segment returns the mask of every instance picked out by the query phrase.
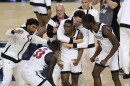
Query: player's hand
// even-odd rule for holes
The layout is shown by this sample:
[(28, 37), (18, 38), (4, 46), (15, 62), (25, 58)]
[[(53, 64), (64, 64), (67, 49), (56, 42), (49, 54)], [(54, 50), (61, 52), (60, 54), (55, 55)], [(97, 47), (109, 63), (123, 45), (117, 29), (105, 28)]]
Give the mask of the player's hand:
[(107, 60), (103, 60), (99, 63), (104, 66), (105, 66), (105, 65), (107, 62)]
[(63, 43), (62, 44), (63, 46), (67, 48), (72, 48), (73, 46), (73, 44)]
[(76, 66), (79, 64), (79, 60), (77, 59), (72, 59), (73, 65)]
[(63, 65), (64, 67), (63, 62), (64, 61), (60, 60), (56, 62), (58, 63), (57, 64), (61, 67), (59, 68), (63, 69)]
[(73, 39), (73, 43), (79, 43), (83, 42), (83, 39), (76, 39), (78, 40)]
[(53, 33), (56, 33), (58, 28), (56, 27), (53, 28)]
[(18, 30), (14, 29), (14, 33), (22, 34), (23, 32), (23, 30)]
[(90, 58), (90, 61), (93, 62), (95, 61), (96, 57), (94, 57), (94, 56)]

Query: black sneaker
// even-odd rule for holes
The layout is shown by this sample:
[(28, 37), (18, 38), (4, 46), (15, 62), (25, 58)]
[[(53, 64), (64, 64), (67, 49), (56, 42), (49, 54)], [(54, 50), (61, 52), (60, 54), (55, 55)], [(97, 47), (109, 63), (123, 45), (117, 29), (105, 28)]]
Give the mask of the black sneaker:
[(124, 72), (123, 77), (123, 79), (126, 79), (130, 78), (130, 74), (125, 74)]

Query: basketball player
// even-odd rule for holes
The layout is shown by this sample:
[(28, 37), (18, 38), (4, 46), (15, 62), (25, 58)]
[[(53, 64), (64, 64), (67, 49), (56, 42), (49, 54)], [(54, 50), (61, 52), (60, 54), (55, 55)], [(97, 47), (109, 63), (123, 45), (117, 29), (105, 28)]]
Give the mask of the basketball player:
[[(81, 39), (76, 39), (70, 38), (65, 35), (64, 36), (65, 31), (64, 28), (64, 24), (65, 20), (61, 21), (60, 25), (57, 31), (57, 36), (59, 40), (64, 42), (67, 44), (64, 44), (64, 47), (77, 48), (87, 48), (88, 44), (88, 38), (89, 34), (88, 30), (83, 27), (82, 24), (82, 18), (85, 14), (84, 11), (80, 10), (76, 10), (78, 11), (75, 11), (72, 17), (73, 18), (68, 18), (73, 21), (73, 25), (74, 29), (76, 29), (80, 30), (80, 31), (83, 35), (83, 39), (79, 40)], [(84, 85), (83, 86), (87, 85), (85, 84), (84, 83), (83, 78), (80, 80), (80, 79), (79, 77), (79, 81), (81, 81), (82, 85), (83, 83)]]
[(32, 18), (28, 19), (27, 18), (26, 26), (25, 30), (24, 28), (20, 28), (12, 29), (7, 31), (6, 34), (9, 38), (9, 39), (6, 45), (1, 54), (2, 59), (3, 63), (3, 78), (2, 85), (5, 86), (9, 86), (10, 83), (12, 79), (12, 76), (13, 72), (16, 80), (17, 82), (18, 80), (18, 85), (16, 86), (23, 86), (22, 81), (20, 77), (19, 79), (20, 73), (21, 72), (19, 68), (20, 68), (20, 64), (22, 57), (23, 54), (26, 50), (30, 43), (45, 44), (47, 44), (47, 40), (41, 38), (33, 34), (36, 31), (39, 24), (39, 23), (36, 19)]
[(112, 76), (112, 80), (114, 81), (115, 86), (121, 86), (121, 83), (119, 79), (119, 69), (120, 69), (119, 65), (118, 50), (119, 46), (119, 42), (118, 40), (112, 32), (112, 29), (108, 26), (103, 23), (99, 23), (95, 21), (94, 17), (90, 14), (87, 14), (82, 18), (83, 22), (82, 20), (83, 25), (86, 29), (90, 29), (92, 31), (98, 42), (98, 46), (96, 51), (94, 55), (89, 59), (93, 62), (95, 61), (95, 64), (92, 74), (94, 81), (94, 86), (102, 86), (100, 75), (101, 72), (108, 66), (110, 67)]
[[(63, 4), (59, 3), (57, 4), (56, 5), (56, 9), (55, 7), (56, 13), (57, 14), (53, 16), (49, 21), (47, 25), (47, 36), (49, 37), (50, 41), (56, 40), (57, 38), (57, 30), (59, 26), (61, 21), (68, 18), (68, 17), (65, 12), (65, 8)], [(55, 85), (58, 85), (61, 78), (61, 76), (60, 71), (61, 71), (59, 66), (56, 64), (55, 69), (54, 67), (53, 76), (52, 74)]]
[[(63, 65), (61, 67), (61, 73), (62, 85), (65, 86), (70, 86), (69, 77), (71, 74), (72, 84), (70, 85), (74, 86), (78, 86), (78, 79), (80, 74), (82, 74), (82, 69), (81, 58), (83, 51), (83, 49), (79, 49), (69, 48), (64, 47), (64, 43), (61, 49), (61, 60), (63, 63)], [(71, 38), (77, 39), (81, 38), (79, 39), (82, 39), (82, 35), (79, 30), (73, 29), (73, 24), (72, 20), (66, 20), (64, 24), (65, 34), (67, 36)]]
[[(65, 31), (63, 25), (64, 27), (64, 24), (65, 20), (62, 20), (59, 27), (58, 26), (57, 35), (58, 40), (63, 41), (61, 42), (65, 42), (73, 45), (68, 47), (75, 48), (87, 48), (88, 44), (88, 30), (85, 29), (82, 25), (82, 18), (85, 14), (84, 11), (80, 10), (76, 10), (78, 11), (75, 11), (72, 17), (73, 18), (68, 18), (73, 21), (73, 25), (74, 29), (79, 29), (83, 35), (83, 39), (80, 39), (76, 40), (72, 38), (70, 38), (65, 35), (64, 36)], [(69, 45), (65, 45), (63, 46), (67, 46)]]
[[(95, 49), (95, 41), (93, 33), (89, 30), (89, 42), (88, 40), (89, 43), (87, 48), (83, 50), (85, 51), (84, 52), (83, 55), (86, 61), (90, 66), (90, 68), (94, 69), (91, 67), (93, 66), (89, 60), (91, 56), (92, 57), (94, 55)], [(86, 13), (84, 14), (89, 14), (93, 15), (97, 23), (98, 21), (99, 23), (99, 15), (98, 11), (93, 8), (90, 4), (91, 4), (90, 0), (81, 0), (81, 4), (80, 8), (79, 6), (77, 10), (80, 10), (78, 9), (82, 10)]]
[(43, 37), (43, 35), (46, 31), (46, 25), (51, 17), (51, 0), (30, 0), (30, 5), (32, 5), (32, 8), (34, 12), (35, 13), (37, 18), (39, 22), (39, 29), (37, 31), (36, 35), (41, 36), (39, 37)]
[[(37, 49), (31, 57), (29, 61), (23, 66), (22, 73), (23, 78), (26, 82), (32, 86), (56, 86), (53, 81), (52, 75), (54, 67), (55, 67), (56, 61), (59, 56), (60, 50), (60, 41), (56, 40), (52, 41), (48, 49), (48, 47), (42, 47)], [(48, 73), (47, 78), (43, 77), (41, 74), (41, 72), (43, 72), (46, 66), (47, 68), (48, 66)]]
[(125, 79), (126, 79), (130, 78), (129, 67), (130, 57), (129, 52), (130, 54), (130, 46), (129, 48), (130, 42), (130, 19), (129, 21), (130, 17), (130, 14), (129, 16), (130, 10), (129, 11), (130, 7), (130, 4), (129, 6), (130, 0), (124, 0), (118, 14), (118, 21), (120, 25), (120, 42), (121, 48), (120, 46), (121, 51), (120, 49), (120, 55), (122, 62), (122, 67), (124, 72), (123, 77)]

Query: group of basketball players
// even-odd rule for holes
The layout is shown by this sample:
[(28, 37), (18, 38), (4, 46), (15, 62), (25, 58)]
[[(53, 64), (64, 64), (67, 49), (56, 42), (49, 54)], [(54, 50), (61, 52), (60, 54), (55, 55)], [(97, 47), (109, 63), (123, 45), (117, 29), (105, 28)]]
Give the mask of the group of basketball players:
[[(130, 16), (128, 15), (129, 11), (123, 11), (129, 8), (126, 4), (130, 2), (129, 0), (125, 0), (122, 4), (121, 10), (120, 10), (118, 15), (119, 23), (122, 31), (121, 38), (120, 42), (115, 35), (112, 28), (108, 25), (104, 23), (100, 23), (99, 14), (97, 10), (90, 6), (91, 0), (81, 0), (82, 5), (72, 13), (72, 16), (68, 18), (68, 17), (65, 13), (65, 9), (63, 4), (56, 4), (56, 10), (57, 14), (51, 18), (51, 0), (30, 0), (30, 3), (37, 17), (38, 21), (32, 18), (28, 19), (26, 23), (24, 28), (20, 28), (12, 29), (6, 32), (6, 35), (10, 38), (6, 46), (1, 54), (3, 62), (3, 75), (4, 73), (2, 84), (4, 86), (9, 86), (12, 78), (13, 71), (16, 71), (14, 75), (17, 82), (17, 86), (24, 86), (26, 82), (28, 85), (35, 86), (56, 86), (58, 83), (60, 77), (61, 79), (62, 86), (82, 86), (86, 86), (85, 81), (83, 81), (82, 70), (82, 58), (85, 57), (86, 61), (90, 61), (93, 63), (90, 63), (92, 68), (92, 74), (94, 81), (94, 86), (102, 86), (101, 79), (101, 74), (103, 70), (108, 66), (111, 70), (112, 79), (115, 85), (116, 86), (122, 86), (119, 77), (119, 72), (121, 67), (125, 71), (125, 66), (121, 60), (123, 66), (120, 65), (119, 57), (117, 56), (122, 55), (122, 60), (126, 54), (121, 51), (126, 51), (123, 43), (125, 39), (122, 36), (124, 37), (123, 31), (128, 33), (130, 26), (130, 20), (126, 21)], [(25, 62), (21, 60), (23, 54), (29, 45), (30, 43), (43, 44), (48, 44), (48, 46), (43, 46), (35, 51), (32, 55), (29, 61)], [(43, 39), (42, 37), (46, 30), (49, 40)], [(104, 2), (114, 3), (114, 0), (102, 0), (104, 4)], [(46, 78), (42, 74), (48, 66)], [(128, 78), (130, 77), (129, 72), (126, 77)], [(79, 85), (78, 82), (84, 82)], [(120, 55), (117, 51), (120, 50)], [(70, 75), (71, 73), (71, 83), (70, 80)], [(125, 15), (128, 17), (121, 17)], [(97, 43), (97, 47), (96, 48), (95, 43)], [(119, 49), (120, 44), (121, 44), (121, 48)], [(36, 36), (34, 33), (36, 30)], [(130, 39), (127, 37), (126, 35), (126, 39)], [(128, 48), (127, 52), (129, 52)], [(128, 29), (128, 31), (125, 30)], [(96, 42), (95, 41), (96, 38)]]

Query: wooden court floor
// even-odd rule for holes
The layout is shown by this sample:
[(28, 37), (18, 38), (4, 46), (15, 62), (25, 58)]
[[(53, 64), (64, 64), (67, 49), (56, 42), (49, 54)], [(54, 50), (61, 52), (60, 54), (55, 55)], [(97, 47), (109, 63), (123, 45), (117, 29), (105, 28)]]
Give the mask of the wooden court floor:
[[(0, 3), (0, 41), (6, 41), (7, 39), (4, 34), (5, 33), (7, 29), (19, 27), (21, 25), (26, 22), (26, 19), (31, 18), (31, 17), (36, 18), (34, 13), (33, 13), (30, 4), (29, 6), (29, 2), (25, 3)], [(93, 86), (93, 79), (91, 75), (91, 69), (88, 63), (88, 62), (85, 61), (83, 57), (83, 61), (84, 75), (86, 80), (84, 81), (87, 82), (86, 86)], [(114, 86), (114, 83), (112, 82), (111, 75), (109, 68), (108, 68), (104, 70), (102, 74), (102, 78), (103, 86)], [(62, 3), (64, 4), (66, 9), (66, 13), (70, 16), (73, 11), (74, 10), (79, 6), (80, 6), (80, 3)], [(124, 80), (120, 74), (120, 79), (122, 84), (122, 86), (130, 86), (130, 79), (129, 79)], [(55, 7), (56, 3), (52, 3), (52, 17), (55, 13)], [(96, 8), (98, 10), (99, 10), (99, 6), (98, 5), (93, 8)], [(14, 81), (13, 83), (12, 81), (12, 85), (10, 86), (16, 86)], [(46, 38), (47, 38), (45, 34), (44, 36)], [(59, 86), (61, 86), (60, 84)]]

